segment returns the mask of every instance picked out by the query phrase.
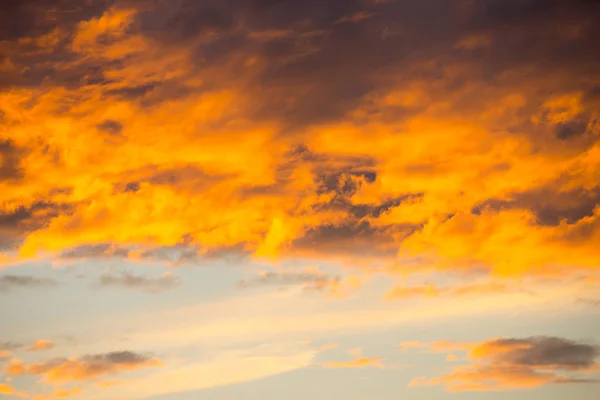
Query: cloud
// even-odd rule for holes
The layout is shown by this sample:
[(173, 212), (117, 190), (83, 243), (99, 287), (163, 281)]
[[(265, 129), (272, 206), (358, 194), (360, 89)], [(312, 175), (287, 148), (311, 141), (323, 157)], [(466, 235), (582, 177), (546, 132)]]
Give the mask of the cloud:
[(63, 399), (79, 395), (79, 394), (84, 393), (82, 389), (78, 387), (75, 387), (66, 389), (57, 388), (53, 389), (52, 394), (41, 394), (35, 395), (30, 398), (33, 400), (54, 400)]
[(355, 359), (347, 361), (337, 362), (330, 362), (323, 364), (327, 368), (363, 368), (368, 367), (383, 368), (382, 359), (381, 357), (372, 357), (368, 358), (360, 357)]
[(339, 345), (335, 343), (332, 343), (324, 345), (319, 348), (319, 351), (324, 351), (328, 350), (335, 349), (339, 348)]
[(1, 383), (0, 384), (0, 394), (7, 395), (12, 395), (16, 393), (15, 388), (7, 384)]
[[(522, 339), (502, 338), (489, 340), (479, 343), (456, 345), (455, 350), (462, 346), (462, 350), (467, 352), (466, 358), (471, 364), (454, 367), (448, 374), (435, 378), (415, 378), (409, 386), (430, 385), (443, 385), (450, 391), (468, 391), (509, 390), (540, 387), (545, 385), (594, 382), (588, 375), (597, 370), (597, 360), (600, 355), (600, 350), (597, 346), (556, 337), (541, 336)], [(422, 346), (436, 349), (436, 344), (426, 345)], [(583, 377), (576, 373), (584, 373)]]
[(91, 400), (124, 396), (133, 399), (198, 390), (255, 381), (261, 379), (309, 367), (317, 353), (306, 344), (290, 343), (280, 343), (272, 341), (268, 344), (242, 349), (220, 351), (208, 360), (192, 361), (177, 365), (170, 369), (160, 370), (153, 374), (143, 377), (124, 381), (119, 385), (103, 389), (103, 391), (87, 397)]
[(505, 283), (497, 282), (478, 282), (474, 283), (467, 283), (453, 286), (439, 287), (433, 284), (416, 286), (398, 286), (389, 291), (385, 296), (387, 300), (396, 300), (417, 297), (463, 296), (477, 296), (508, 293), (523, 290), (516, 287), (511, 287)]
[(54, 286), (58, 284), (55, 280), (48, 278), (43, 278), (25, 275), (12, 275), (6, 274), (1, 276), (0, 277), (0, 292), (7, 291), (12, 288), (19, 287), (29, 287), (38, 288)]
[(348, 275), (342, 278), (335, 276), (328, 275), (317, 269), (308, 267), (302, 271), (286, 270), (281, 270), (276, 272), (268, 271), (259, 273), (257, 277), (239, 281), (238, 286), (242, 288), (248, 288), (264, 286), (274, 286), (278, 287), (293, 286), (300, 286), (306, 291), (328, 292), (331, 296), (341, 298), (345, 297), (357, 290), (362, 286), (362, 282), (360, 278), (354, 275)]
[(28, 350), (34, 351), (38, 351), (52, 349), (54, 346), (54, 342), (49, 340), (41, 339), (35, 342), (35, 343), (28, 347)]
[(271, 261), (283, 258), (341, 259), (347, 264), (395, 264), (420, 256), (423, 262), (416, 270), (484, 267), (508, 275), (531, 274), (551, 266), (576, 271), (596, 267), (598, 226), (599, 118), (597, 28), (593, 18), (598, 6), (586, 1), (458, 2), (425, 1), (422, 6), (407, 2), (324, 1), (320, 3), (243, 1), (238, 8), (219, 1), (166, 3), (152, 0), (99, 2), (39, 1), (26, 5), (4, 6), (0, 90), (1, 125), (7, 127), (0, 142), (0, 226), (0, 244), (11, 260), (50, 259), (82, 248), (109, 245), (121, 249), (158, 249), (184, 245), (211, 254), (228, 254), (230, 249)]
[(600, 304), (600, 300), (596, 299), (580, 298), (576, 300), (578, 303), (590, 306), (599, 306)]
[(113, 286), (152, 292), (156, 292), (171, 289), (181, 284), (180, 278), (169, 273), (167, 273), (159, 277), (147, 277), (134, 275), (127, 272), (117, 273), (112, 273), (108, 272), (103, 274), (99, 277), (98, 284), (101, 286), (106, 287)]
[(354, 22), (359, 22), (366, 19), (374, 16), (378, 14), (374, 13), (370, 13), (360, 12), (360, 11), (353, 14), (345, 16), (335, 21), (335, 23)]
[(36, 376), (41, 376), (43, 381), (54, 384), (58, 384), (76, 381), (83, 381), (90, 380), (105, 375), (112, 375), (123, 371), (127, 371), (151, 367), (156, 367), (162, 365), (159, 360), (140, 354), (128, 351), (118, 351), (102, 354), (86, 355), (79, 358), (72, 358), (68, 359), (64, 358), (51, 360), (46, 362), (26, 364), (17, 359), (13, 359), (5, 368), (6, 373), (13, 376), (31, 375)]
[(322, 290), (326, 288), (330, 285), (339, 282), (340, 278), (338, 277), (328, 275), (318, 272), (308, 271), (306, 272), (267, 272), (259, 274), (257, 277), (240, 281), (237, 285), (243, 288), (247, 288), (255, 286), (278, 286), (299, 285), (309, 287), (316, 290)]
[(13, 342), (0, 342), (0, 350), (4, 350), (9, 351), (16, 350), (22, 347), (22, 344)]

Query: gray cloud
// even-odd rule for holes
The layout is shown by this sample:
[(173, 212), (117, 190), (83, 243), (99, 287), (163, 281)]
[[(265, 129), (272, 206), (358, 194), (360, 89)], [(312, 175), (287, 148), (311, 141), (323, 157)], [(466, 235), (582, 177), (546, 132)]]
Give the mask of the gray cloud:
[(108, 243), (101, 243), (103, 244), (85, 245), (79, 246), (65, 250), (57, 257), (62, 260), (68, 261), (101, 258), (110, 258), (114, 257), (119, 258), (126, 258), (128, 255), (130, 250), (125, 248), (115, 247)]
[(40, 376), (50, 374), (57, 369), (60, 369), (63, 373), (54, 380), (59, 381), (82, 381), (92, 379), (102, 375), (118, 373), (119, 371), (155, 366), (159, 365), (159, 361), (147, 355), (128, 351), (116, 351), (112, 352), (99, 354), (85, 355), (79, 358), (58, 358), (43, 362), (28, 365), (18, 360), (14, 360), (7, 366), (6, 370), (9, 374), (16, 375), (29, 375)]
[(21, 343), (9, 342), (0, 342), (0, 351), (13, 351), (21, 348), (25, 345), (19, 344)]
[(103, 132), (105, 132), (111, 135), (120, 135), (122, 131), (123, 127), (123, 126), (120, 122), (113, 120), (105, 120), (97, 125), (97, 129), (98, 129)]
[(556, 337), (541, 336), (522, 339), (497, 339), (490, 344), (496, 344), (502, 346), (508, 346), (510, 350), (498, 356), (498, 360), (508, 362), (511, 364), (537, 368), (549, 367), (567, 369), (582, 369), (592, 367), (600, 355), (600, 347), (589, 344), (578, 343), (574, 341)]
[(578, 300), (577, 298), (577, 303), (578, 303), (591, 306), (600, 306), (600, 300), (598, 299), (579, 298)]
[[(15, 146), (13, 142), (5, 140), (0, 140), (0, 181), (11, 181), (19, 179), (23, 177), (20, 165), (20, 161), (24, 151)], [(0, 118), (0, 123), (2, 122), (2, 118)]]
[(129, 351), (114, 351), (116, 352), (103, 353), (105, 354), (87, 355), (83, 356), (80, 360), (91, 365), (96, 364), (137, 364), (145, 362), (151, 359), (149, 356)]
[(181, 281), (179, 277), (168, 274), (158, 277), (146, 277), (134, 275), (127, 272), (123, 272), (121, 273), (105, 273), (100, 276), (98, 283), (101, 286), (113, 286), (140, 290), (150, 292), (157, 292), (167, 290), (175, 287), (181, 284)]
[(498, 210), (514, 208), (531, 210), (536, 215), (538, 223), (542, 225), (549, 225), (554, 226), (559, 224), (561, 220), (565, 220), (569, 223), (573, 223), (578, 221), (587, 216), (592, 216), (595, 208), (600, 202), (600, 186), (590, 190), (576, 189), (567, 191), (561, 190), (557, 187), (543, 187), (536, 189), (514, 194), (508, 199), (503, 200), (497, 199), (493, 199), (486, 201), (474, 208), (474, 213), (479, 213), (485, 209)]
[(287, 273), (273, 272), (268, 272), (264, 274), (250, 279), (239, 281), (238, 286), (242, 288), (247, 288), (265, 286), (307, 286), (318, 290), (327, 287), (330, 283), (340, 282), (338, 277), (323, 274), (319, 274), (308, 272), (291, 272)]
[(43, 278), (26, 275), (4, 275), (0, 277), (0, 292), (4, 292), (16, 287), (23, 288), (31, 287), (34, 288), (48, 287), (53, 286), (59, 284), (55, 280), (47, 278)]

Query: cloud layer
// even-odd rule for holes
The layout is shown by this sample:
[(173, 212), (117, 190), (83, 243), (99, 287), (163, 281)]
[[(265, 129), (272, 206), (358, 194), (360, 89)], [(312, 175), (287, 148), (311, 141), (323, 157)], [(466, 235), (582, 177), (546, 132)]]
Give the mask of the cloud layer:
[(217, 2), (122, 2), (82, 4), (72, 13), (69, 1), (40, 2), (7, 7), (7, 22), (17, 18), (31, 22), (18, 27), (8, 22), (2, 38), (4, 76), (0, 98), (2, 137), (2, 206), (0, 223), (7, 262), (34, 257), (48, 257), (83, 246), (114, 245), (148, 248), (181, 245), (204, 252), (236, 248), (260, 257), (335, 257), (400, 262), (408, 257), (422, 256), (436, 268), (481, 266), (506, 274), (522, 274), (548, 268), (596, 268), (598, 230), (599, 114), (597, 51), (592, 39), (598, 31), (591, 17), (598, 5), (584, 1), (540, 1), (426, 2), (421, 5), (400, 2), (326, 1), (322, 3), (241, 1), (240, 8)]

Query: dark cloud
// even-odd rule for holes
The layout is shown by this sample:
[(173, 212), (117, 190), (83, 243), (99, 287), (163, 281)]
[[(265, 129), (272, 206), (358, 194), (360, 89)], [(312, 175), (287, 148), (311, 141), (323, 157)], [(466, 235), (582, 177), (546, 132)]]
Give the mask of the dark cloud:
[(23, 150), (18, 148), (10, 140), (0, 140), (0, 181), (12, 181), (23, 178), (22, 170), (20, 165), (23, 154)]
[(105, 132), (111, 135), (120, 135), (123, 129), (123, 126), (120, 122), (112, 120), (106, 120), (98, 124), (97, 127), (100, 131)]
[(0, 342), (0, 351), (13, 351), (21, 348), (25, 345), (19, 344), (21, 343), (9, 342)]
[(69, 249), (62, 252), (61, 253), (58, 258), (66, 261), (87, 259), (100, 258), (110, 258), (114, 257), (119, 258), (126, 258), (130, 251), (128, 248), (116, 247), (111, 244), (103, 243), (102, 244), (84, 245)]
[(558, 139), (565, 140), (570, 138), (584, 135), (586, 133), (588, 122), (584, 120), (573, 120), (556, 125), (555, 130), (556, 135)]
[(90, 355), (83, 356), (81, 359), (82, 361), (91, 365), (94, 364), (137, 364), (145, 362), (151, 358), (146, 355), (141, 354), (129, 351), (116, 351), (102, 354)]
[(146, 262), (166, 264), (170, 266), (189, 266), (204, 265), (208, 262), (224, 261), (225, 262), (238, 262), (249, 254), (241, 244), (207, 250), (200, 253), (200, 249), (184, 241), (184, 243), (176, 245), (141, 249), (133, 247), (129, 248), (107, 243), (79, 246), (62, 251), (58, 257), (59, 260), (68, 261), (76, 261), (90, 259), (119, 259), (134, 260)]
[(153, 83), (149, 83), (147, 84), (113, 89), (107, 90), (105, 94), (134, 100), (142, 97), (149, 93), (157, 87), (157, 84)]
[(59, 25), (72, 28), (77, 22), (101, 15), (112, 0), (83, 1), (79, 0), (30, 0), (26, 1), (14, 0), (5, 0), (0, 3), (0, 40), (12, 40), (27, 37), (38, 36), (49, 32)]
[(567, 191), (559, 190), (553, 187), (545, 187), (534, 190), (513, 194), (510, 199), (506, 200), (495, 199), (489, 200), (475, 207), (473, 211), (479, 214), (483, 209), (498, 210), (516, 208), (530, 210), (536, 215), (538, 224), (554, 226), (565, 220), (569, 223), (574, 223), (586, 217), (593, 215), (595, 207), (600, 203), (600, 188), (595, 188), (591, 190), (576, 189)]
[(4, 292), (16, 287), (23, 288), (35, 288), (48, 287), (53, 286), (59, 284), (55, 280), (47, 278), (43, 278), (26, 275), (7, 275), (0, 276), (0, 292)]
[(58, 216), (70, 213), (73, 206), (48, 202), (36, 202), (26, 207), (22, 206), (10, 211), (0, 212), (0, 248), (11, 248), (20, 242), (26, 234), (47, 225), (52, 219)]
[(138, 191), (140, 189), (140, 185), (139, 182), (130, 182), (125, 185), (125, 192), (130, 192), (134, 193)]
[(597, 380), (578, 376), (574, 373), (591, 373), (597, 368), (597, 359), (600, 355), (600, 347), (557, 337), (539, 336), (526, 338), (504, 338), (487, 340), (472, 347), (469, 345), (463, 349), (469, 352), (465, 359), (471, 361), (471, 365), (459, 365), (445, 375), (437, 378), (419, 378), (412, 381), (411, 386), (426, 384), (443, 384), (452, 392), (469, 391), (506, 390), (541, 387), (545, 385), (568, 384), (597, 383)]
[(238, 283), (239, 287), (244, 288), (264, 286), (296, 286), (296, 285), (312, 287), (316, 289), (322, 289), (335, 282), (339, 282), (340, 278), (322, 274), (318, 274), (311, 272), (287, 272), (283, 273), (277, 272), (268, 272), (254, 278), (243, 280)]
[(179, 277), (168, 274), (158, 277), (147, 277), (135, 275), (127, 272), (123, 272), (121, 273), (105, 273), (100, 276), (98, 283), (99, 285), (104, 287), (113, 286), (144, 291), (151, 292), (157, 292), (170, 289), (180, 285), (181, 281)]
[(514, 365), (541, 368), (547, 367), (569, 369), (582, 369), (591, 367), (595, 364), (596, 358), (600, 357), (600, 348), (594, 345), (581, 343), (557, 337), (550, 337), (542, 336), (523, 339), (499, 339), (488, 344), (510, 347), (510, 350), (498, 356), (499, 360), (508, 362)]
[(311, 228), (301, 237), (293, 241), (290, 247), (290, 252), (296, 252), (312, 254), (323, 254), (361, 258), (391, 256), (397, 254), (397, 247), (392, 238), (392, 233), (401, 236), (406, 236), (415, 229), (411, 227), (394, 226), (374, 227), (367, 221), (351, 222), (340, 225), (326, 224)]
[[(79, 381), (83, 381), (95, 378), (102, 375), (117, 373), (121, 371), (156, 366), (160, 364), (158, 360), (147, 355), (128, 351), (117, 351), (99, 354), (85, 355), (79, 358), (59, 358), (44, 362), (32, 364), (26, 364), (18, 360), (12, 360), (10, 364), (6, 367), (6, 372), (17, 376), (22, 375), (47, 376), (50, 381), (55, 383), (60, 382)], [(52, 374), (57, 371), (61, 371), (61, 374)]]

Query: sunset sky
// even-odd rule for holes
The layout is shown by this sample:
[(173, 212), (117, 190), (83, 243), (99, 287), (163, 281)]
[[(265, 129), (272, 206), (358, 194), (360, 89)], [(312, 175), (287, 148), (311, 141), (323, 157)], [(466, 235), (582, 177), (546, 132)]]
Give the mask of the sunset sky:
[(598, 400), (600, 389), (600, 1), (587, 0), (1, 0), (0, 5), (0, 398), (39, 400), (333, 400)]

